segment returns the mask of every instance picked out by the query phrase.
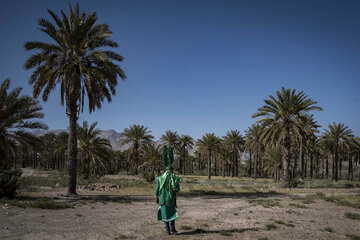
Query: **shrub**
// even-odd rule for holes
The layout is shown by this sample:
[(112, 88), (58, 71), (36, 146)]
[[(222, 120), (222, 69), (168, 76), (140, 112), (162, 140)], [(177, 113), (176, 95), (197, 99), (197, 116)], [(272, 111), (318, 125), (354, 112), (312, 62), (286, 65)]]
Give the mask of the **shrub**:
[(275, 225), (271, 223), (272, 224), (266, 224), (266, 226), (265, 226), (267, 230), (277, 229), (278, 227)]
[(355, 219), (360, 220), (360, 214), (349, 212), (347, 212), (343, 215), (346, 217), (351, 219)]
[(4, 197), (8, 198), (12, 198), (14, 197), (19, 186), (19, 179), (21, 175), (21, 170), (0, 170), (0, 198)]
[(346, 237), (352, 240), (360, 240), (360, 236), (355, 234), (346, 234)]

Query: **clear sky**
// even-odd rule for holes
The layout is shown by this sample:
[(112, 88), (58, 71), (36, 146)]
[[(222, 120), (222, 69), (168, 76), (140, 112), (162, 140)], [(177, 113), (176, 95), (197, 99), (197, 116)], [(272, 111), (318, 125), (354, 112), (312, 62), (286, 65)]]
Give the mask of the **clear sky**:
[[(105, 102), (102, 108), (89, 115), (88, 109), (82, 113), (79, 120), (98, 121), (98, 128), (120, 131), (133, 124), (141, 124), (149, 128), (157, 139), (167, 130), (174, 130), (181, 134), (188, 134), (197, 139), (208, 131), (222, 137), (228, 130), (237, 129), (242, 132), (256, 121), (250, 117), (260, 107), (269, 94), (273, 94), (283, 86), (303, 91), (323, 108), (323, 112), (315, 112), (315, 117), (322, 128), (333, 122), (342, 122), (354, 130), (355, 134), (360, 135), (360, 1), (316, 1), (312, 0), (290, 1), (249, 0), (221, 1), (200, 0), (176, 1), (134, 1), (92, 1), (79, 1), (80, 9), (87, 12), (97, 11), (98, 21), (108, 23), (113, 33), (113, 40), (119, 44), (117, 51), (126, 58), (121, 65), (127, 76), (127, 81), (119, 81), (116, 96), (110, 104)], [(37, 29), (37, 20), (41, 17), (50, 18), (47, 7), (60, 14), (60, 9), (67, 10), (68, 1), (43, 0), (9, 1), (0, 0), (0, 82), (9, 77), (12, 81), (12, 87), (21, 86), (24, 94), (32, 94), (32, 89), (28, 82), (31, 71), (24, 70), (23, 65), (30, 52), (25, 51), (23, 45), (27, 41), (49, 41), (48, 37)], [(50, 129), (67, 128), (68, 122), (64, 107), (60, 106), (60, 91), (58, 87), (51, 95), (47, 103), (42, 103), (46, 122)]]

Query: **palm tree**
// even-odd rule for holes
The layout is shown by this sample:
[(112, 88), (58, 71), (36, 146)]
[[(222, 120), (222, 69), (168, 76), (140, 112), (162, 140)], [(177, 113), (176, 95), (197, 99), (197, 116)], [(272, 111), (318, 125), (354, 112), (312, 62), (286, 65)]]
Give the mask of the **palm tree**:
[(354, 136), (349, 139), (348, 149), (349, 151), (348, 162), (349, 160), (348, 169), (348, 175), (347, 179), (351, 181), (353, 180), (353, 158), (356, 162), (356, 157), (358, 157), (360, 153), (360, 138), (358, 137), (354, 137)]
[(188, 149), (192, 149), (194, 144), (194, 141), (192, 137), (188, 135), (181, 135), (178, 139), (182, 156), (180, 162), (179, 160), (179, 165), (180, 173), (186, 174), (186, 157), (188, 154)]
[(43, 142), (41, 150), (41, 158), (42, 162), (40, 163), (44, 169), (50, 169), (54, 168), (55, 158), (56, 144), (55, 146), (56, 138), (56, 134), (52, 132), (49, 132), (40, 137), (41, 141)]
[(7, 169), (10, 165), (6, 163), (7, 158), (16, 151), (19, 144), (24, 145), (36, 146), (37, 143), (39, 143), (39, 139), (32, 134), (28, 132), (28, 130), (41, 129), (47, 129), (47, 126), (36, 119), (41, 119), (45, 116), (41, 112), (42, 108), (39, 104), (39, 102), (31, 97), (27, 96), (20, 96), (22, 88), (16, 88), (9, 92), (10, 83), (10, 79), (5, 79), (0, 87), (0, 163), (4, 166), (0, 166)]
[(145, 144), (141, 152), (142, 158), (146, 161), (138, 167), (138, 171), (143, 171), (145, 179), (149, 182), (153, 181), (155, 177), (155, 173), (156, 171), (159, 176), (162, 164), (162, 150), (161, 145), (157, 145), (157, 144), (153, 142), (150, 142)]
[(275, 182), (280, 180), (280, 172), (282, 161), (282, 147), (279, 145), (274, 145), (276, 146), (269, 147), (265, 150), (264, 157), (263, 156), (264, 162), (264, 170), (265, 172), (269, 172), (273, 174)]
[(231, 149), (229, 149), (229, 146), (222, 141), (218, 149), (218, 154), (220, 158), (220, 162), (222, 170), (222, 175), (224, 178), (227, 173), (230, 177), (230, 172), (229, 165), (231, 164), (231, 160), (232, 154)]
[(283, 145), (283, 183), (289, 183), (290, 181), (289, 167), (290, 161), (290, 150), (291, 142), (290, 138), (291, 134), (298, 125), (296, 119), (301, 118), (303, 114), (313, 110), (321, 110), (323, 109), (315, 105), (318, 103), (310, 99), (306, 94), (301, 91), (297, 93), (295, 89), (285, 89), (283, 86), (281, 90), (276, 92), (277, 98), (271, 95), (270, 94), (269, 99), (264, 100), (265, 105), (258, 109), (258, 112), (252, 115), (253, 118), (262, 117), (257, 122), (264, 123), (267, 127), (263, 136), (265, 141), (272, 139), (273, 140), (281, 140)]
[[(317, 123), (314, 119), (313, 115), (307, 114), (303, 114), (300, 118), (296, 119), (297, 123), (297, 135), (299, 138), (299, 150), (300, 170), (300, 174), (302, 178), (304, 178), (306, 173), (305, 170), (304, 153), (304, 149), (306, 141), (315, 137), (314, 134), (319, 132), (316, 128), (321, 127), (315, 123)], [(297, 167), (297, 162), (295, 158), (293, 174), (295, 174)]]
[(67, 152), (67, 146), (69, 135), (67, 132), (63, 131), (56, 136), (56, 151), (59, 156), (59, 169), (63, 169), (65, 164), (65, 160)]
[[(264, 133), (265, 129), (265, 125), (263, 124), (254, 124), (246, 130), (246, 135), (247, 143), (248, 147), (253, 154), (255, 155), (254, 160), (254, 173), (252, 177), (257, 178), (259, 165), (260, 163), (260, 159), (261, 153), (264, 147), (262, 141), (262, 137)], [(260, 169), (262, 169), (262, 165)]]
[(178, 148), (179, 140), (179, 136), (177, 132), (175, 131), (167, 130), (164, 135), (163, 133), (160, 139), (160, 140), (164, 146), (165, 145), (170, 146), (176, 149)]
[(138, 154), (139, 148), (140, 148), (147, 143), (151, 142), (154, 137), (150, 135), (151, 131), (149, 131), (147, 127), (145, 127), (142, 125), (138, 125), (134, 124), (128, 128), (125, 128), (123, 132), (120, 135), (122, 141), (121, 142), (121, 146), (123, 146), (128, 144), (132, 145), (130, 146), (134, 151), (134, 156), (135, 174), (139, 173), (138, 172), (137, 168), (139, 163)]
[(332, 180), (338, 181), (338, 170), (339, 152), (339, 148), (342, 141), (345, 141), (352, 137), (352, 130), (348, 128), (348, 127), (341, 123), (338, 124), (334, 122), (332, 125), (329, 124), (323, 135), (323, 140), (328, 147), (332, 155), (333, 163), (333, 175)]
[(84, 121), (82, 126), (78, 125), (77, 127), (78, 147), (78, 157), (82, 166), (81, 171), (85, 179), (87, 179), (91, 173), (99, 174), (102, 171), (99, 169), (105, 169), (105, 163), (111, 159), (111, 145), (109, 140), (99, 137), (100, 131), (99, 129), (95, 129), (97, 122), (95, 122), (89, 126), (88, 125), (87, 121)]
[(211, 162), (212, 154), (218, 146), (220, 143), (220, 139), (217, 137), (216, 137), (214, 133), (206, 133), (202, 138), (197, 140), (197, 146), (208, 152), (208, 179), (211, 179)]
[(77, 159), (77, 138), (76, 133), (77, 121), (80, 110), (83, 111), (84, 101), (85, 94), (87, 95), (90, 113), (97, 108), (101, 109), (101, 105), (105, 98), (109, 102), (112, 100), (111, 96), (116, 94), (117, 78), (125, 79), (125, 75), (123, 71), (116, 63), (123, 61), (123, 57), (115, 52), (103, 48), (107, 48), (112, 47), (116, 48), (118, 44), (110, 39), (112, 33), (107, 24), (95, 24), (97, 20), (97, 14), (94, 12), (87, 14), (84, 12), (80, 13), (78, 3), (73, 11), (69, 3), (68, 16), (61, 10), (62, 19), (51, 10), (47, 10), (54, 21), (55, 25), (48, 20), (43, 18), (39, 20), (39, 30), (48, 35), (54, 41), (50, 43), (37, 41), (27, 42), (24, 44), (26, 50), (40, 50), (35, 54), (31, 55), (26, 61), (24, 66), (27, 70), (34, 69), (33, 73), (30, 78), (30, 82), (33, 86), (33, 95), (37, 98), (42, 92), (42, 99), (46, 102), (51, 91), (59, 84), (61, 93), (61, 105), (66, 105), (66, 113), (69, 119), (69, 131), (68, 154), (69, 161), (68, 168), (69, 176), (68, 195), (76, 195)]
[(238, 159), (239, 151), (242, 151), (245, 143), (245, 141), (243, 137), (238, 130), (230, 130), (232, 131), (227, 131), (226, 136), (223, 137), (224, 140), (227, 145), (229, 145), (229, 146), (232, 151), (232, 176), (234, 176), (238, 177)]

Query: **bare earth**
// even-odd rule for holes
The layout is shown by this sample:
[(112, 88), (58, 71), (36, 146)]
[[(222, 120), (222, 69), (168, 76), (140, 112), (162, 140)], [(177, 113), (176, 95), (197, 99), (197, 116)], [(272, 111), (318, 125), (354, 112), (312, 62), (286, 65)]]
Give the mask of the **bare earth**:
[[(74, 209), (53, 210), (26, 208), (26, 209), (0, 204), (0, 239), (101, 239), (237, 239), (258, 239), (264, 237), (272, 239), (347, 239), (345, 235), (350, 233), (360, 235), (360, 220), (349, 219), (344, 217), (346, 211), (360, 214), (359, 209), (337, 205), (333, 203), (317, 199), (314, 203), (306, 204), (306, 208), (299, 208), (288, 205), (292, 203), (302, 203), (290, 198), (293, 192), (265, 194), (257, 193), (232, 196), (222, 196), (178, 197), (178, 208), (179, 218), (176, 223), (178, 231), (178, 236), (166, 236), (164, 232), (163, 223), (156, 220), (157, 205), (151, 196), (139, 196), (121, 195), (109, 192), (99, 192), (80, 190), (81, 198), (76, 200), (76, 205)], [(254, 205), (248, 202), (249, 199), (277, 199), (281, 205), (267, 208), (260, 205)], [(359, 193), (359, 189), (341, 189), (341, 192)], [(277, 219), (294, 225), (294, 227), (274, 223)], [(265, 225), (271, 223), (276, 225), (277, 229), (267, 230)], [(56, 201), (73, 201), (60, 196)], [(60, 189), (52, 194), (59, 196), (59, 190), (64, 193), (66, 189)], [(256, 232), (248, 228), (259, 228)], [(333, 232), (325, 231), (328, 226)], [(227, 237), (221, 231), (227, 231)]]

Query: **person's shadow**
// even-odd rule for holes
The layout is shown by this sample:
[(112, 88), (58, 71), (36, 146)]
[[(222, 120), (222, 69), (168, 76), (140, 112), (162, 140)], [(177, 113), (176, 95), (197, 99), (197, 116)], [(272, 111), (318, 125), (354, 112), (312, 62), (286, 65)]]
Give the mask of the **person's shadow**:
[(257, 231), (260, 229), (255, 227), (256, 228), (242, 228), (238, 229), (222, 230), (206, 230), (200, 229), (198, 228), (194, 230), (178, 232), (176, 235), (182, 235), (186, 236), (188, 235), (207, 234), (215, 234), (226, 235), (224, 236), (229, 235), (232, 233), (241, 233), (247, 231)]

